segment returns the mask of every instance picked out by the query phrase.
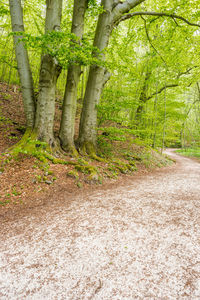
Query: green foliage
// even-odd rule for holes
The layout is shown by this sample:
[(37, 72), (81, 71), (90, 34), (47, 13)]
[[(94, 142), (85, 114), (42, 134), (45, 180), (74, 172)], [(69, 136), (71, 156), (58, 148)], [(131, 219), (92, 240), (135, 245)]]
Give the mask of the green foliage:
[(88, 14), (93, 17), (96, 16), (97, 16), (103, 12), (103, 8), (99, 3), (99, 1), (95, 0), (89, 0), (88, 3)]
[(34, 157), (39, 160), (42, 164), (41, 169), (42, 167), (43, 171), (48, 172), (49, 166), (48, 167), (48, 162), (50, 161), (54, 164), (61, 164), (66, 165), (71, 164), (75, 164), (75, 162), (69, 161), (67, 161), (61, 158), (56, 158), (52, 150), (47, 143), (39, 141), (34, 139), (34, 133), (33, 136), (29, 136), (26, 132), (21, 141), (14, 146), (10, 149), (9, 153), (2, 154), (2, 156), (8, 156), (7, 160), (4, 159), (4, 164), (9, 162), (10, 161), (14, 158), (16, 160), (20, 158), (20, 155), (24, 155), (32, 157)]
[[(71, 33), (53, 31), (46, 34), (36, 36), (22, 32), (13, 32), (9, 35), (17, 35), (23, 37), (20, 40), (24, 42), (27, 48), (33, 49), (41, 52), (44, 54), (48, 54), (56, 58), (60, 65), (63, 69), (67, 69), (69, 65), (82, 65), (84, 66), (94, 64), (103, 66), (105, 63), (101, 61), (101, 60), (97, 58), (97, 54), (100, 51), (95, 47), (91, 46), (90, 40), (86, 36), (80, 41), (76, 35)], [(95, 53), (95, 55), (92, 54)]]
[(184, 156), (193, 157), (200, 159), (200, 148), (186, 148), (184, 149), (176, 150), (176, 152)]
[(77, 180), (79, 179), (79, 175), (77, 171), (75, 170), (70, 170), (67, 174), (67, 176), (71, 177)]
[[(103, 92), (100, 104), (98, 106), (98, 124), (102, 132), (108, 133), (107, 137), (99, 135), (98, 142), (101, 151), (106, 155), (112, 153), (110, 141), (126, 141), (126, 133), (133, 135), (144, 141), (144, 145), (157, 147), (198, 144), (200, 138), (199, 113), (199, 102), (192, 104), (199, 97), (196, 85), (199, 79), (200, 65), (199, 53), (200, 37), (197, 27), (189, 26), (182, 21), (169, 18), (148, 16), (142, 18), (138, 16), (124, 22), (113, 30), (110, 42), (105, 52), (106, 56), (106, 63), (102, 63), (99, 59), (99, 51), (92, 46), (98, 14), (104, 12), (99, 0), (89, 0), (85, 23), (85, 35), (81, 41), (77, 39), (75, 35), (70, 34), (73, 5), (73, 1), (64, 1), (62, 24), (61, 26), (62, 32), (52, 32), (44, 35), (44, 29), (45, 15), (44, 10), (45, 0), (31, 0), (23, 2), (23, 9), (26, 34), (23, 33), (23, 40), (28, 49), (32, 68), (35, 86), (37, 86), (41, 53), (47, 53), (55, 57), (64, 70), (59, 79), (58, 87), (62, 95), (66, 81), (66, 70), (70, 64), (81, 64), (84, 68), (84, 77), (78, 88), (78, 98), (82, 98), (85, 88), (89, 65), (94, 64), (109, 67), (112, 75)], [(5, 4), (0, 4), (0, 16), (2, 20), (2, 34), (0, 38), (0, 80), (12, 83), (19, 83), (14, 55), (12, 36), (10, 35), (11, 29), (8, 1), (4, 0)], [(144, 1), (139, 8), (145, 11), (159, 11), (178, 14), (195, 23), (199, 23), (199, 12), (198, 1), (188, 1), (182, 0), (169, 2), (155, 0), (157, 1)], [(175, 83), (176, 87), (168, 88), (160, 93), (155, 94), (166, 85)], [(136, 120), (136, 111), (141, 104), (142, 108), (140, 116)], [(142, 93), (149, 97), (148, 101), (142, 103)], [(7, 121), (1, 115), (0, 123)], [(146, 78), (147, 73), (151, 74)]]
[(8, 15), (9, 14), (9, 10), (2, 4), (0, 2), (0, 17), (5, 16), (3, 15)]

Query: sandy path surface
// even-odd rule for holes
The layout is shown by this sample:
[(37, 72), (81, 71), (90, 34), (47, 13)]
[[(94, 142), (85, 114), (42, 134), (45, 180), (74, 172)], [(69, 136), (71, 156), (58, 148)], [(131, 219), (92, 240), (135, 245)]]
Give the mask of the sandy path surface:
[(15, 221), (10, 221), (1, 226), (0, 261), (0, 299), (70, 299), (74, 300), (85, 299), (174, 299), (200, 299), (200, 164), (190, 159), (170, 153), (177, 161), (176, 165), (157, 172), (134, 179), (131, 184), (124, 185), (114, 190), (95, 192), (77, 197), (68, 205), (55, 206), (46, 208), (42, 206), (40, 214), (34, 212)]

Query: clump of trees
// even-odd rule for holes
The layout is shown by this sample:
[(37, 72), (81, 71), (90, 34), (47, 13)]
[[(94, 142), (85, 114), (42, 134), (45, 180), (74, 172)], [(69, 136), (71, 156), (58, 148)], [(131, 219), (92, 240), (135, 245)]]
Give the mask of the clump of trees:
[[(146, 140), (149, 145), (156, 147), (161, 147), (186, 143), (190, 134), (195, 142), (199, 137), (199, 121), (200, 93), (198, 81), (199, 73), (199, 26), (197, 4), (192, 1), (174, 1), (167, 5), (165, 1), (129, 0), (122, 1), (114, 0), (102, 0), (101, 2), (93, 0), (77, 0), (64, 2), (60, 0), (33, 1), (7, 0), (1, 6), (0, 13), (4, 26), (2, 30), (1, 47), (1, 80), (5, 80), (6, 70), (17, 71), (19, 75), (27, 124), (26, 136), (47, 143), (52, 150), (58, 152), (63, 150), (74, 154), (78, 152), (95, 156), (96, 152), (98, 127), (105, 131), (115, 131), (116, 124), (126, 126), (129, 132)], [(55, 138), (54, 127), (56, 88), (59, 81), (59, 76), (64, 93), (59, 134)], [(74, 137), (77, 100), (81, 95), (83, 99), (78, 136), (76, 142)], [(14, 43), (13, 49), (8, 57), (3, 45), (12, 44), (10, 38), (11, 26)], [(109, 130), (105, 126), (108, 122), (111, 126)], [(7, 78), (11, 83), (11, 73)], [(35, 92), (38, 87), (38, 93), (37, 98)]]

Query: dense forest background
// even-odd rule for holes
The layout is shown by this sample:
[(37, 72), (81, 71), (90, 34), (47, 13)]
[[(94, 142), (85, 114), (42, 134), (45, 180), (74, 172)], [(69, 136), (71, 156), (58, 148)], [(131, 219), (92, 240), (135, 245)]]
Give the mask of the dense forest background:
[[(62, 113), (60, 129), (58, 135), (63, 150), (75, 152), (74, 139), (77, 151), (91, 153), (98, 144), (103, 143), (102, 138), (113, 140), (124, 140), (126, 132), (143, 140), (145, 144), (154, 148), (198, 146), (200, 142), (200, 86), (199, 82), (200, 70), (200, 13), (198, 1), (173, 0), (169, 3), (165, 1), (95, 1), (53, 1), (34, 0), (16, 1), (22, 7), (24, 26), (15, 28), (14, 15), (11, 23), (10, 9), (15, 1), (3, 0), (0, 4), (1, 31), (0, 42), (0, 81), (15, 85), (20, 85), (19, 68), (19, 62), (16, 58), (16, 47), (23, 46), (28, 55), (32, 73), (34, 93), (33, 97), (37, 107), (35, 121), (31, 126), (37, 130), (37, 138), (54, 146), (54, 135), (52, 131), (53, 125), (47, 128), (54, 119), (54, 100), (59, 102)], [(126, 4), (130, 6), (125, 8), (111, 25), (104, 24), (102, 20), (112, 14), (115, 8)], [(48, 60), (51, 65), (51, 76), (50, 81), (56, 85), (56, 92), (45, 83), (42, 73)], [(57, 9), (57, 19), (61, 18), (60, 30), (55, 30), (52, 12), (52, 4), (54, 13)], [(73, 118), (79, 116), (82, 110), (79, 133), (74, 127)], [(98, 41), (110, 35), (104, 45)], [(105, 26), (110, 27), (109, 32), (100, 30)], [(80, 19), (79, 31), (75, 26)], [(21, 78), (22, 93), (24, 85)], [(95, 101), (86, 100), (93, 97)], [(112, 12), (108, 11), (112, 4)], [(49, 8), (49, 20), (47, 13)], [(15, 39), (15, 45), (13, 41), (13, 35)]]

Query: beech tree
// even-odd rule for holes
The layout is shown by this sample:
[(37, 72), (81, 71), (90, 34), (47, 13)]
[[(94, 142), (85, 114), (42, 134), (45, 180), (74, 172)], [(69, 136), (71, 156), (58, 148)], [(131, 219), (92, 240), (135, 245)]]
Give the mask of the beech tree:
[[(59, 52), (60, 45), (51, 45), (52, 40), (47, 39), (46, 46), (42, 53), (39, 80), (39, 94), (35, 100), (32, 75), (27, 50), (22, 39), (24, 30), (23, 17), (23, 12), (20, 0), (9, 0), (12, 25), (19, 76), (21, 82), (24, 106), (27, 122), (27, 128), (30, 134), (33, 138), (47, 143), (52, 149), (60, 146), (66, 151), (76, 154), (74, 139), (74, 132), (77, 94), (77, 90), (80, 79), (82, 62), (75, 58), (70, 60), (67, 56), (70, 56), (70, 48), (72, 53), (78, 44), (80, 52), (81, 51), (84, 34), (85, 15), (87, 10), (88, 4), (93, 4), (97, 1), (74, 0), (71, 34), (69, 45), (66, 44), (66, 57), (62, 47), (62, 59), (60, 59)], [(191, 26), (200, 27), (200, 25), (181, 16), (172, 11), (167, 11), (167, 4), (160, 3), (161, 11), (149, 11), (145, 6), (147, 0), (128, 0), (124, 1), (112, 0), (102, 0), (101, 3), (102, 10), (99, 14), (92, 48), (91, 59), (88, 59), (87, 64), (90, 64), (80, 120), (79, 134), (76, 146), (79, 152), (94, 156), (96, 152), (97, 134), (97, 116), (98, 108), (104, 87), (111, 75), (106, 60), (106, 53), (113, 30), (123, 21), (133, 18), (143, 18), (147, 36), (149, 43), (153, 45), (147, 30), (146, 18), (150, 17), (155, 19), (166, 18), (171, 19), (176, 25), (179, 21)], [(54, 124), (56, 83), (61, 71), (62, 67), (66, 67), (67, 63), (63, 60), (68, 60), (68, 69), (59, 135), (59, 141), (55, 139), (53, 130)], [(60, 33), (60, 28), (62, 12), (62, 0), (46, 0), (45, 37), (54, 32), (56, 41), (56, 33)], [(151, 70), (148, 70), (139, 94), (139, 100), (136, 112), (136, 119), (139, 119), (138, 115), (141, 114), (144, 105), (157, 94), (161, 93), (169, 87), (177, 87), (177, 82), (173, 82), (159, 87), (156, 92), (147, 93), (146, 88), (147, 82), (151, 76)], [(141, 9), (135, 12), (136, 7)], [(58, 51), (52, 51), (55, 47)], [(155, 5), (156, 9), (159, 5)], [(90, 56), (89, 52), (86, 53)]]
[[(97, 106), (99, 103), (100, 98), (103, 87), (108, 79), (109, 73), (105, 68), (97, 66), (91, 66), (89, 72), (88, 80), (85, 93), (84, 102), (83, 108), (81, 116), (79, 134), (78, 142), (79, 148), (83, 153), (93, 154), (95, 153), (97, 132), (96, 130), (97, 124)], [(101, 3), (104, 9), (104, 11), (99, 17), (95, 34), (94, 43), (93, 45), (98, 48), (101, 54), (95, 53), (93, 55), (101, 55), (101, 59), (105, 61), (105, 57), (104, 50), (108, 45), (111, 34), (116, 21), (117, 23), (124, 13), (135, 7), (145, 0), (135, 0), (122, 2), (118, 1), (114, 1), (102, 0)]]
[[(105, 61), (105, 56), (104, 51), (108, 45), (109, 41), (113, 28), (123, 21), (136, 16), (146, 16), (169, 17), (173, 19), (177, 19), (181, 20), (190, 25), (200, 27), (200, 25), (190, 22), (184, 18), (180, 16), (173, 14), (154, 12), (133, 12), (129, 13), (129, 11), (138, 6), (146, 0), (128, 0), (123, 2), (119, 1), (109, 0), (102, 0), (101, 3), (104, 9), (103, 13), (99, 17), (96, 30), (94, 41), (94, 46), (98, 48), (101, 54), (101, 59)], [(91, 66), (90, 69), (89, 74), (84, 100), (84, 104), (81, 116), (78, 141), (79, 149), (89, 154), (95, 153), (96, 144), (96, 140), (97, 114), (97, 106), (98, 106), (102, 90), (104, 85), (107, 80), (106, 75), (107, 72), (104, 68), (96, 66)], [(100, 54), (94, 53), (95, 56)]]
[[(39, 85), (39, 93), (37, 103), (34, 98), (34, 92), (31, 68), (29, 63), (28, 54), (23, 42), (18, 40), (23, 37), (17, 34), (17, 32), (24, 32), (23, 15), (22, 11), (21, 0), (9, 0), (12, 26), (14, 34), (14, 38), (16, 54), (16, 57), (21, 84), (25, 111), (26, 115), (28, 130), (34, 133), (34, 137), (39, 140), (46, 142), (53, 148), (55, 145), (53, 130), (54, 123), (55, 101), (56, 82), (61, 70), (59, 65), (55, 58), (48, 54), (42, 54), (41, 61)], [(60, 30), (61, 17), (62, 13), (62, 0), (50, 1), (52, 0), (46, 0), (45, 34), (46, 33)]]
[[(27, 127), (32, 129), (34, 125), (35, 119), (35, 104), (33, 84), (32, 74), (31, 72), (27, 50), (24, 46), (23, 42), (19, 40), (23, 37), (15, 34), (14, 37), (14, 41), (16, 57), (19, 75), (21, 83), (22, 91), (22, 95), (27, 123)], [(12, 27), (13, 32), (17, 33), (18, 32), (24, 32), (23, 13), (21, 4), (21, 0), (9, 0), (10, 7), (10, 11)]]
[[(66, 85), (64, 98), (63, 102), (61, 123), (59, 136), (61, 141), (62, 148), (66, 151), (76, 153), (74, 142), (74, 136), (75, 118), (76, 110), (77, 94), (78, 84), (80, 79), (81, 71), (81, 65), (69, 65)], [(88, 0), (74, 0), (74, 4), (72, 24), (71, 32), (77, 36), (79, 40), (78, 42), (81, 43), (84, 31), (84, 20), (85, 14), (88, 4)]]
[[(34, 130), (36, 133), (36, 137), (40, 140), (48, 143), (51, 147), (55, 147), (55, 143), (53, 129), (54, 124), (55, 104), (55, 96), (57, 79), (61, 72), (61, 68), (58, 62), (55, 58), (48, 54), (44, 54), (41, 59), (41, 63), (39, 85), (39, 92), (37, 104), (35, 123)], [(62, 0), (47, 0), (46, 5), (45, 33), (53, 31), (59, 31), (60, 27), (62, 11)]]

